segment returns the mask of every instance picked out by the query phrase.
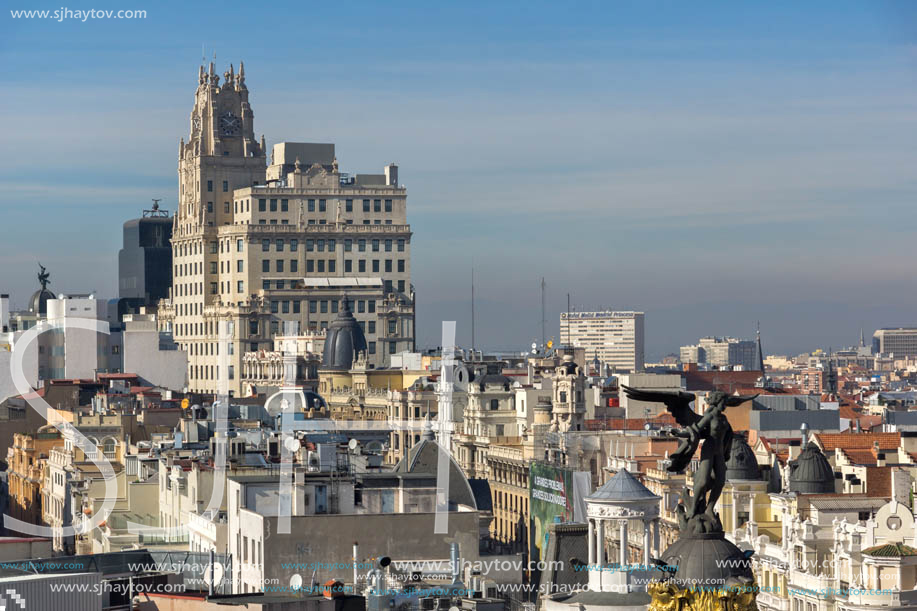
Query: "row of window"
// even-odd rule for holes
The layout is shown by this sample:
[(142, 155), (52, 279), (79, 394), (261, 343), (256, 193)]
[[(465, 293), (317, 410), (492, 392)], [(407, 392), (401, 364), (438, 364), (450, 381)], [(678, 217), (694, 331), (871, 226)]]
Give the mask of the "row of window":
[[(362, 206), (363, 212), (384, 212), (393, 212), (393, 203), (391, 199), (385, 199), (383, 208), (383, 200), (379, 199), (362, 199)], [(258, 212), (274, 212), (278, 211), (278, 199), (258, 199)], [(318, 212), (327, 212), (327, 199), (307, 199), (307, 208), (309, 212), (316, 212), (316, 203)], [(280, 212), (287, 212), (289, 208), (288, 199), (279, 199)], [(353, 199), (345, 199), (345, 212), (354, 212)], [(372, 201), (372, 207), (369, 205)]]
[[(215, 367), (212, 365), (192, 365), (190, 368), (190, 377), (193, 379), (211, 380), (216, 379), (215, 374)], [(230, 364), (227, 368), (228, 378), (230, 380), (234, 380), (234, 366)]]
[[(402, 239), (395, 240), (389, 239), (382, 240), (378, 239), (357, 239), (356, 244), (358, 252), (366, 252), (368, 244), (373, 252), (379, 252), (381, 247), (386, 252), (392, 252), (394, 247), (399, 252), (405, 252), (406, 240)], [(326, 252), (335, 252), (338, 240), (334, 239), (305, 239), (305, 248), (307, 252)], [(297, 252), (299, 245), (299, 239), (286, 240), (279, 238), (274, 240), (274, 247), (277, 252), (283, 252), (288, 244), (290, 252)], [(342, 240), (344, 252), (353, 252), (354, 240), (349, 239)], [(262, 251), (268, 253), (271, 249), (271, 239), (262, 239)], [(242, 245), (242, 240), (238, 240), (237, 248), (241, 253)], [(213, 246), (211, 252), (216, 252)]]
[[(402, 259), (395, 260), (389, 259), (382, 260), (374, 259), (371, 263), (373, 273), (380, 273), (383, 266), (380, 262), (384, 260), (384, 271), (391, 274), (396, 268), (398, 273), (406, 273), (406, 260)], [(308, 259), (306, 263), (306, 271), (322, 273), (326, 271), (330, 273), (336, 272), (336, 259), (327, 259), (327, 267), (325, 260)], [(280, 273), (288, 271), (296, 274), (299, 270), (299, 261), (295, 259), (289, 259), (289, 265), (282, 259), (276, 259), (274, 263), (274, 271)], [(262, 273), (271, 273), (271, 261), (265, 258), (262, 262)], [(344, 270), (346, 274), (353, 271), (353, 261), (347, 258), (344, 262)], [(358, 260), (358, 272), (366, 272), (367, 260)], [(243, 260), (237, 260), (237, 272), (243, 272)], [(211, 262), (211, 273), (217, 273), (217, 262)], [(225, 266), (221, 264), (220, 268), (225, 267), (228, 272), (229, 261)]]
[[(264, 279), (261, 286), (265, 290), (283, 290), (287, 288), (296, 289), (295, 280), (290, 279), (289, 284), (283, 279), (270, 280)], [(217, 282), (213, 280), (210, 284), (210, 295), (227, 294), (231, 292), (232, 281)], [(178, 296), (198, 295), (200, 283), (176, 284)], [(385, 293), (393, 293), (396, 285), (399, 292), (404, 293), (407, 289), (405, 280), (398, 280), (396, 284), (390, 280), (384, 280), (384, 289)], [(245, 285), (243, 280), (237, 280), (235, 286), (235, 292), (239, 294), (245, 294)], [(328, 263), (328, 273), (335, 273), (335, 261), (331, 260)], [(324, 261), (318, 261), (317, 273), (322, 273), (324, 269)], [(307, 264), (307, 272), (313, 272), (313, 264), (317, 262), (309, 260)], [(190, 304), (179, 304), (180, 315), (189, 315), (182, 311)], [(365, 271), (365, 261), (360, 261), (360, 271)], [(347, 271), (350, 271), (350, 266), (347, 266)], [(345, 263), (352, 263), (348, 259)], [(295, 268), (290, 271), (295, 272)]]
[[(398, 251), (396, 252), (404, 252), (406, 247), (406, 239), (373, 239), (369, 240), (363, 239), (354, 240), (348, 238), (341, 241), (345, 252), (352, 252), (356, 241), (357, 252), (366, 252), (368, 246), (374, 252), (379, 252), (381, 248), (386, 252)], [(321, 252), (335, 252), (339, 240), (331, 238), (332, 239), (305, 239), (306, 250), (310, 252), (316, 251)], [(290, 252), (297, 252), (299, 245), (299, 240), (295, 238), (287, 240), (280, 238), (273, 240), (276, 252), (282, 252), (288, 245)], [(231, 241), (227, 240), (211, 241), (209, 247), (209, 254), (229, 253)], [(176, 256), (179, 257), (198, 254), (198, 243), (180, 244), (177, 249)], [(244, 252), (244, 239), (237, 238), (235, 252)], [(262, 251), (270, 251), (272, 239), (262, 239)]]
[[(281, 279), (271, 280), (265, 279), (261, 281), (263, 290), (273, 290), (271, 289), (283, 290), (287, 288), (292, 289), (297, 288), (295, 279), (291, 279), (288, 285), (287, 280)], [(397, 285), (392, 280), (384, 280), (384, 293), (390, 293), (394, 292), (394, 287), (397, 286), (398, 292), (406, 293), (406, 282), (403, 280), (398, 280)], [(242, 281), (238, 281), (238, 292), (243, 293), (243, 286)], [(313, 261), (307, 262), (307, 271), (313, 271), (310, 265)], [(335, 261), (329, 261), (332, 265)], [(320, 266), (318, 272), (322, 271)], [(345, 262), (350, 264), (350, 261)], [(319, 261), (320, 264), (324, 262)], [(333, 271), (333, 267), (330, 271)]]

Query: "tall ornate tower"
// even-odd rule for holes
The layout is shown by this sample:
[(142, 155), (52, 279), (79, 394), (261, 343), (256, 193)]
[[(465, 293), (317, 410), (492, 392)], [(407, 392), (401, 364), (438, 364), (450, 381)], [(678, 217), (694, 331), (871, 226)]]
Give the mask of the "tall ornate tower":
[[(214, 357), (216, 353), (217, 325), (219, 320), (238, 321), (238, 312), (231, 311), (246, 302), (249, 295), (234, 295), (236, 289), (229, 280), (229, 262), (219, 254), (229, 252), (235, 213), (233, 194), (234, 189), (264, 184), (266, 168), (263, 135), (259, 143), (254, 137), (253, 120), (243, 64), (236, 75), (232, 66), (225, 73), (222, 85), (212, 62), (207, 72), (200, 66), (194, 104), (190, 117), (190, 132), (187, 142), (182, 137), (179, 148), (179, 206), (174, 218), (172, 237), (173, 261), (173, 286), (170, 300), (161, 306), (160, 319), (170, 326), (177, 342), (189, 353), (189, 389), (194, 390), (215, 390), (219, 374)], [(230, 390), (237, 385), (238, 368), (231, 359), (229, 365)], [(237, 329), (231, 324), (232, 337), (239, 337)], [(231, 352), (238, 360), (239, 354), (230, 347)]]
[(242, 355), (273, 349), (273, 338), (306, 329), (319, 334), (335, 320), (341, 298), (350, 295), (354, 316), (365, 332), (367, 363), (379, 367), (392, 356), (413, 346), (413, 289), (410, 282), (410, 228), (406, 216), (406, 189), (397, 183), (397, 166), (389, 165), (382, 175), (340, 173), (333, 144), (280, 142), (274, 146), (268, 168), (263, 136), (256, 141), (244, 68), (224, 72), (222, 85), (211, 64), (208, 72), (200, 68), (187, 141), (183, 137), (179, 149), (179, 203), (172, 236), (172, 293), (159, 307), (161, 327), (170, 330), (189, 357), (188, 388), (192, 392), (245, 395), (266, 392), (243, 366)]
[(573, 354), (566, 354), (561, 363), (555, 370), (552, 389), (552, 422), (556, 424), (558, 431), (563, 432), (582, 430), (585, 416), (585, 376), (583, 371), (574, 361)]

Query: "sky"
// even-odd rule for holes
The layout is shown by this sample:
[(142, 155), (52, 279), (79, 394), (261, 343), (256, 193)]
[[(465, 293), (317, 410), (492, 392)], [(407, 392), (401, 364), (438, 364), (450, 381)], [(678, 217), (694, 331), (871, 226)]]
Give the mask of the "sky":
[(12, 0), (0, 15), (0, 128), (0, 288), (20, 308), (35, 289), (38, 261), (50, 269), (52, 290), (116, 296), (121, 226), (157, 198), (169, 210), (177, 201), (177, 142), (187, 135), (201, 57), (216, 58), (218, 73), (243, 59), (257, 131), (271, 144), (283, 141), (335, 142), (342, 171), (379, 174), (386, 163), (397, 162), (407, 192), (420, 347), (439, 345), (442, 320), (457, 320), (459, 343), (471, 343), (471, 269), (475, 276), (475, 343), (480, 349), (523, 350), (541, 338), (541, 278), (546, 279), (546, 336), (557, 337), (559, 313), (570, 303), (575, 310), (630, 309), (645, 311), (646, 353), (652, 361), (708, 334), (752, 337), (758, 320), (767, 354), (788, 354), (852, 344), (878, 327), (917, 324), (914, 274), (917, 126), (917, 4), (906, 2), (487, 2), (193, 3), (139, 1), (66, 7), (147, 10), (146, 19), (13, 19), (10, 9), (61, 9), (53, 5)]

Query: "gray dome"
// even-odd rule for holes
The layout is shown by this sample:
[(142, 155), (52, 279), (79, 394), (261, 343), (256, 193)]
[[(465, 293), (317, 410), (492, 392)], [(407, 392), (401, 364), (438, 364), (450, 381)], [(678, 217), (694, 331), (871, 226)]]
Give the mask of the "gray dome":
[(38, 289), (32, 296), (29, 302), (29, 309), (33, 314), (47, 315), (47, 301), (50, 299), (56, 299), (56, 296), (50, 291), (46, 289)]
[(814, 442), (809, 442), (796, 460), (790, 463), (791, 472), (789, 476), (789, 491), (807, 494), (822, 494), (835, 492), (835, 477), (834, 472), (826, 457)]
[(733, 436), (731, 451), (726, 463), (726, 477), (728, 481), (741, 480), (761, 480), (760, 472), (754, 452), (748, 444), (744, 435), (738, 433)]
[(324, 345), (322, 364), (323, 369), (337, 369), (348, 370), (352, 367), (356, 354), (367, 351), (367, 344), (363, 331), (350, 310), (348, 301), (345, 297), (342, 301), (337, 318), (329, 326)]
[(677, 567), (676, 571), (671, 577), (675, 582), (687, 586), (701, 584), (712, 586), (736, 585), (744, 583), (752, 583), (754, 578), (750, 562), (743, 551), (731, 542), (725, 539), (723, 532), (692, 535), (683, 535), (665, 550), (661, 560), (670, 567)]
[(628, 501), (658, 499), (660, 498), (651, 491), (638, 480), (637, 480), (627, 469), (621, 469), (611, 478), (585, 500)]

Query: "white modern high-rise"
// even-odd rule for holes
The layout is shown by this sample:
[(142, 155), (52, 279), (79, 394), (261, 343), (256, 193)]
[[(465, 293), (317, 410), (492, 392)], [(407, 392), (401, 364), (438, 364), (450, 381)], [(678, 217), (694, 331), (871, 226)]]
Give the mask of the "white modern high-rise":
[(600, 361), (613, 367), (618, 371), (640, 372), (644, 367), (644, 313), (631, 311), (601, 311), (597, 312), (562, 312), (560, 316), (560, 342), (585, 349), (587, 357), (597, 356)]

